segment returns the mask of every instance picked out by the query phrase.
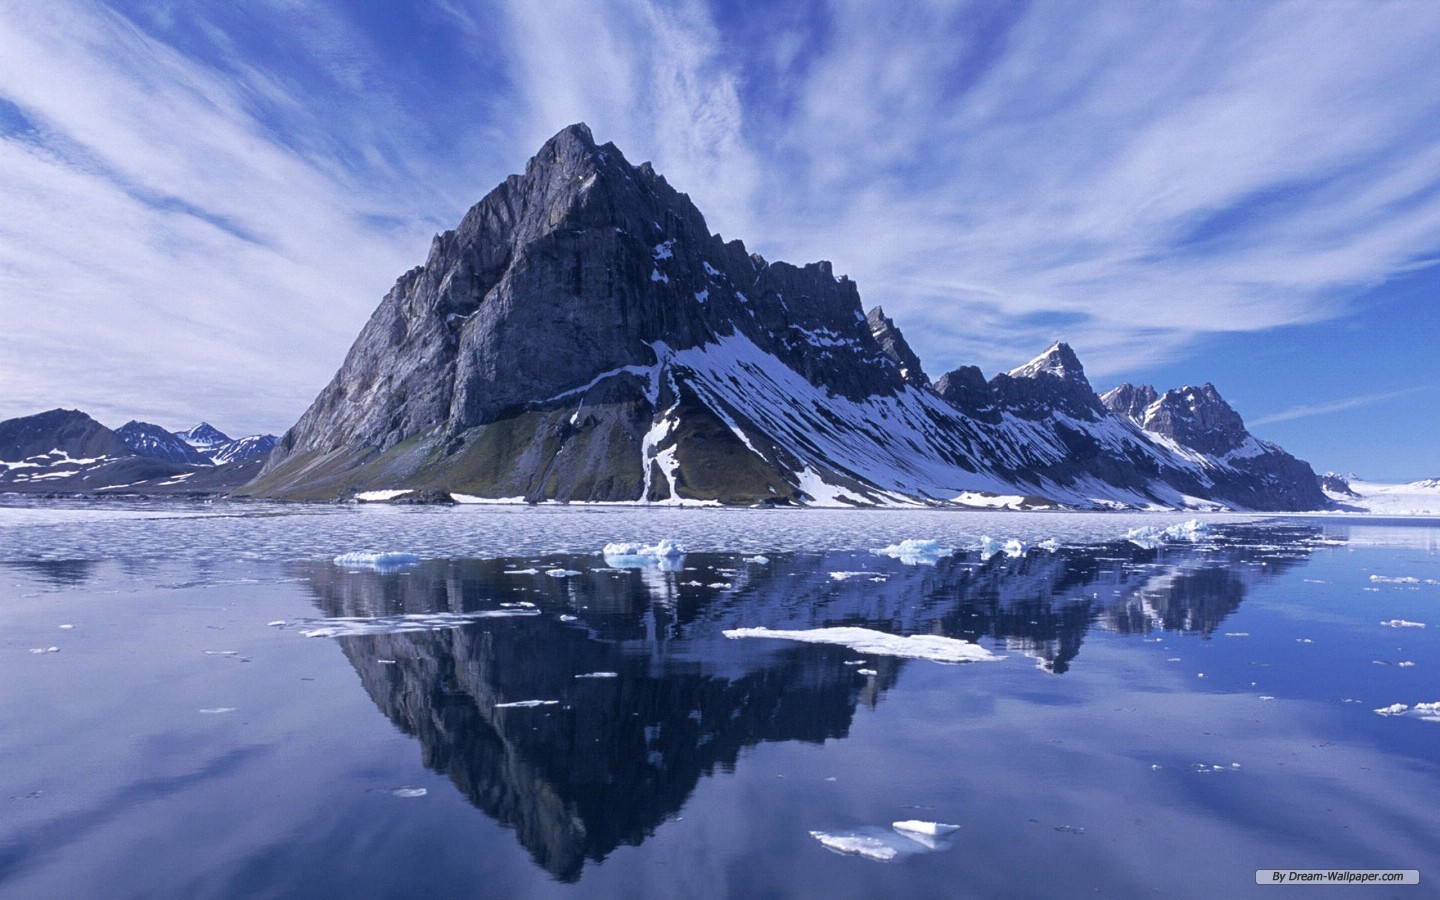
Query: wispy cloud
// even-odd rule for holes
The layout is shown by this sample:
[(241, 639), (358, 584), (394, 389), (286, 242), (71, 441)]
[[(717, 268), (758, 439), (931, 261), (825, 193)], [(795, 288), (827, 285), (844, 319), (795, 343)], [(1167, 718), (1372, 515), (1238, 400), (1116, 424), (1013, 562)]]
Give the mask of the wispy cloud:
[(713, 228), (775, 259), (830, 259), (897, 320), (934, 375), (961, 363), (1007, 370), (1058, 337), (1070, 340), (1099, 379), (1181, 356), (1206, 334), (1267, 329), (1349, 315), (1360, 290), (1434, 259), (1440, 240), (1440, 36), (1440, 7), (1422, 4), (851, 3), (803, 0), (758, 17), (737, 6), (634, 0), (434, 0), (393, 15), (326, 0), (270, 0), (259, 15), (219, 2), (143, 6), (129, 14), (80, 0), (0, 7), (0, 292), (0, 417), (60, 403), (176, 425), (216, 407), (240, 420), (229, 428), (284, 428), (329, 377), (361, 323), (397, 275), (423, 259), (426, 243), (561, 127), (581, 119), (636, 160), (648, 159), (705, 212)]
[(1422, 385), (1400, 390), (1348, 398), (1328, 403), (1300, 405), (1256, 419), (1248, 424), (1252, 426), (1260, 426), (1347, 411), (1418, 393), (1422, 391), (1435, 391), (1434, 385)]

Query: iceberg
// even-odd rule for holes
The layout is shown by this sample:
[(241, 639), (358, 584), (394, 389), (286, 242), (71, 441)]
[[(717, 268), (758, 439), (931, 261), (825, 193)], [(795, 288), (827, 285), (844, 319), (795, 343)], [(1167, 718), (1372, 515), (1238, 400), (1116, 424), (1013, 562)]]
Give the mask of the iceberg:
[(634, 568), (650, 566), (658, 566), (664, 570), (671, 571), (678, 570), (686, 552), (685, 547), (677, 541), (669, 539), (663, 539), (652, 545), (636, 543), (607, 543), (602, 550), (607, 565), (622, 568)]
[(542, 706), (559, 705), (559, 700), (541, 700), (536, 699), (530, 700), (515, 701), (495, 704), (494, 709), (511, 708), (533, 708)]
[(836, 644), (849, 647), (857, 653), (927, 660), (944, 663), (962, 663), (1005, 659), (980, 645), (957, 639), (933, 635), (898, 636), (860, 627), (835, 627), (804, 630), (774, 630), (763, 627), (724, 630), (722, 634), (728, 639), (751, 638), (769, 638), (811, 643)]
[(928, 539), (904, 539), (900, 543), (872, 549), (872, 553), (897, 559), (908, 565), (935, 565), (939, 559), (952, 555), (955, 549), (940, 546), (938, 540)]
[(353, 569), (369, 568), (379, 571), (391, 571), (420, 564), (421, 560), (419, 556), (409, 553), (397, 552), (358, 551), (342, 554), (333, 559), (334, 564), (341, 567)]
[(1194, 519), (1163, 528), (1156, 526), (1145, 526), (1129, 530), (1123, 538), (1144, 549), (1155, 549), (1167, 542), (1176, 542), (1180, 541), (1199, 542), (1208, 539), (1211, 533), (1209, 524)]

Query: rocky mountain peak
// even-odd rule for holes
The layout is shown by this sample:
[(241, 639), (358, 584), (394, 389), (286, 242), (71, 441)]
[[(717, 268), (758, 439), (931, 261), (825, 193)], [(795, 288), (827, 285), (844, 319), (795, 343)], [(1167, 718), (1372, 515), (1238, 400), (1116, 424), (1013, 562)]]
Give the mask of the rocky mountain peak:
[(1094, 421), (1105, 415), (1106, 411), (1092, 390), (1078, 357), (1067, 343), (1056, 341), (1041, 354), (1020, 367), (994, 377), (990, 382), (990, 388), (1003, 408), (1023, 418), (1044, 418), (1055, 410), (1076, 419)]
[(1127, 418), (1139, 424), (1143, 424), (1146, 409), (1160, 397), (1158, 393), (1152, 385), (1136, 385), (1126, 382), (1100, 396), (1101, 403), (1113, 413)]
[(999, 423), (1002, 415), (995, 395), (978, 366), (962, 366), (941, 376), (934, 384), (935, 391), (954, 407), (969, 417), (992, 424)]
[[(115, 431), (133, 452), (141, 456), (189, 465), (210, 465), (211, 459), (180, 436), (152, 423), (131, 420)], [(206, 424), (205, 427), (218, 434), (220, 433)]]
[(885, 315), (882, 307), (877, 305), (868, 312), (866, 321), (871, 333), (879, 345), (886, 358), (894, 362), (906, 382), (916, 386), (929, 386), (930, 380), (923, 370), (919, 359), (907, 342), (894, 321)]
[(1187, 386), (1167, 391), (1145, 410), (1143, 427), (1148, 431), (1166, 436), (1185, 446), (1213, 454), (1224, 454), (1241, 445), (1249, 435), (1240, 416), (1221, 396), (1211, 383), (1199, 387)]
[(1066, 381), (1082, 384), (1089, 390), (1089, 383), (1084, 373), (1084, 369), (1074, 351), (1067, 343), (1056, 341), (1037, 357), (1007, 373), (1012, 378), (1034, 378), (1042, 374), (1049, 374)]

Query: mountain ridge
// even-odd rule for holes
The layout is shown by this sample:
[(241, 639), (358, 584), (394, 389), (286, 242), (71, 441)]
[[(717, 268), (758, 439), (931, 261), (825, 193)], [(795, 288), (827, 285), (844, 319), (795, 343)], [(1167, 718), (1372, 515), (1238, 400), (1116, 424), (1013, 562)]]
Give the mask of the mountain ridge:
[(964, 505), (966, 497), (1016, 495), (1025, 506), (1304, 509), (1327, 504), (1308, 465), (1248, 435), (1219, 454), (1184, 444), (1229, 436), (1227, 407), (1211, 387), (1196, 410), (1164, 407), (1153, 428), (1107, 407), (1091, 388), (1074, 349), (1059, 341), (1025, 365), (984, 381), (977, 369), (962, 367), (931, 384), (899, 329), (878, 307), (865, 314), (856, 285), (823, 260), (800, 266), (767, 260), (709, 231), (701, 212), (647, 163), (633, 167), (613, 144), (596, 144), (588, 128), (578, 123), (560, 131), (525, 165), (469, 209), (456, 229), (436, 235), (425, 263), (403, 274), (377, 307), (329, 385), (284, 436), (245, 495), (340, 500), (366, 491), (402, 489), (463, 493), (497, 499), (666, 503), (903, 504)]

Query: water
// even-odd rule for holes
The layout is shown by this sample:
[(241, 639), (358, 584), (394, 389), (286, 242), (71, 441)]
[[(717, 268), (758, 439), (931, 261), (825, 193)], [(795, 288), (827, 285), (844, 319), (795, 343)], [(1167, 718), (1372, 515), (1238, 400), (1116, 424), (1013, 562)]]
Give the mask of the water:
[[(1249, 896), (1257, 868), (1420, 868), (1420, 887), (1335, 888), (1365, 896), (1433, 896), (1440, 868), (1440, 721), (1414, 706), (1440, 700), (1440, 524), (1212, 517), (1212, 538), (1145, 549), (1121, 538), (1129, 529), (1185, 517), (904, 512), (47, 504), (0, 510), (0, 896), (13, 897), (462, 896)], [(1004, 659), (954, 665), (853, 651), (843, 646), (724, 636), (734, 628), (808, 629), (841, 625), (976, 641)], [(607, 542), (678, 538), (692, 550), (675, 569), (610, 567), (596, 551)], [(919, 566), (869, 552), (907, 538), (934, 538), (959, 554)], [(388, 571), (336, 567), (333, 556), (365, 549), (414, 552), (422, 562)], [(985, 536), (1061, 545), (982, 560), (976, 549)], [(905, 819), (958, 825), (950, 835), (907, 837), (890, 826)]]

